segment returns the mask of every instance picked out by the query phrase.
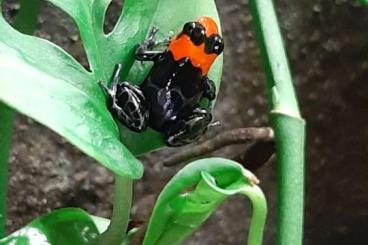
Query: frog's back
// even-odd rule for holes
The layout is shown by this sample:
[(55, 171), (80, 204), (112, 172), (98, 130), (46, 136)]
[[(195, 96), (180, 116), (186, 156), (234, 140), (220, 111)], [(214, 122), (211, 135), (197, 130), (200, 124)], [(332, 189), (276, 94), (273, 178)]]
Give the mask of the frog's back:
[(150, 107), (150, 126), (156, 130), (160, 130), (168, 124), (174, 121), (178, 115), (182, 115), (190, 112), (199, 102), (204, 90), (204, 84), (201, 71), (199, 68), (194, 67), (189, 59), (185, 58), (175, 61), (170, 51), (168, 51), (156, 61), (146, 79), (141, 87), (144, 94)]

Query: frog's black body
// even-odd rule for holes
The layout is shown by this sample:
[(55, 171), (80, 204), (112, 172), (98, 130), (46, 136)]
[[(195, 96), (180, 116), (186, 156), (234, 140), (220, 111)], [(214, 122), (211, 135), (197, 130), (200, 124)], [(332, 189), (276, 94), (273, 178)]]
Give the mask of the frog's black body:
[[(120, 82), (119, 78), (122, 65), (118, 64), (115, 70), (111, 90), (100, 83), (109, 96), (109, 107), (114, 116), (121, 122), (133, 131), (140, 132), (144, 130), (149, 126), (159, 132), (163, 133), (164, 139), (167, 145), (172, 146), (179, 146), (193, 142), (197, 139), (206, 131), (212, 120), (211, 110), (212, 105), (211, 101), (214, 100), (216, 90), (214, 82), (206, 77), (198, 66), (196, 68), (188, 57), (175, 60), (173, 53), (168, 49), (161, 51), (157, 51), (152, 48), (163, 44), (168, 45), (171, 41), (158, 42), (153, 38), (158, 29), (152, 29), (148, 39), (137, 46), (136, 53), (136, 59), (142, 61), (152, 61), (154, 64), (146, 78), (140, 86), (131, 85), (127, 82)], [(210, 102), (209, 108), (205, 109), (200, 108), (199, 103), (202, 98), (207, 98)]]
[(149, 125), (154, 129), (158, 131), (162, 131), (176, 121), (178, 117), (186, 114), (186, 112), (191, 112), (197, 107), (200, 100), (203, 96), (203, 92), (205, 88), (205, 82), (202, 76), (200, 69), (194, 67), (188, 59), (183, 59), (176, 62), (169, 50), (162, 55), (158, 56), (154, 61), (155, 63), (143, 84), (140, 86), (150, 108), (150, 116)]

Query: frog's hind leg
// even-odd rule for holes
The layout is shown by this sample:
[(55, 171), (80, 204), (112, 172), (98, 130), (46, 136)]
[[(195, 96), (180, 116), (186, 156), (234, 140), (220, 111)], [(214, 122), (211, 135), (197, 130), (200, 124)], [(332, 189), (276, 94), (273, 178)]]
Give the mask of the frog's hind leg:
[(175, 123), (168, 127), (164, 133), (165, 141), (168, 146), (176, 147), (188, 144), (194, 142), (200, 138), (207, 130), (210, 125), (211, 127), (212, 115), (209, 110), (199, 108), (195, 108), (190, 114), (185, 115), (177, 120)]
[(99, 81), (99, 84), (104, 91), (108, 96), (108, 107), (113, 116), (119, 120), (123, 124), (133, 131), (140, 132), (146, 129), (147, 127), (149, 115), (149, 111), (145, 97), (143, 93), (138, 86), (133, 85), (127, 82), (120, 82), (120, 77), (122, 66), (119, 62), (115, 67), (112, 78), (111, 87), (112, 88), (108, 88), (102, 81)]
[(115, 115), (118, 120), (130, 129), (136, 132), (140, 132), (144, 131), (147, 127), (149, 116), (149, 109), (147, 104), (146, 99), (143, 93), (138, 86), (133, 85), (127, 82), (121, 82), (116, 85), (116, 93), (112, 100), (111, 112)]

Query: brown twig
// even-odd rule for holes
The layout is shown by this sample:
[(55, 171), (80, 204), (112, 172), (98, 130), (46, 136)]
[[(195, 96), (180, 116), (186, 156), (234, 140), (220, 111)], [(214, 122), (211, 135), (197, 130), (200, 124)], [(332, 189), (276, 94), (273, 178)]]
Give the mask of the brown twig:
[(273, 141), (263, 142), (265, 141), (259, 141), (253, 144), (244, 151), (232, 158), (232, 160), (233, 160), (241, 164), (247, 169), (251, 171), (254, 171), (260, 168), (267, 163), (268, 163), (275, 153), (275, 145)]
[(210, 153), (219, 149), (226, 146), (237, 144), (241, 144), (248, 143), (251, 141), (266, 141), (264, 142), (273, 141), (274, 135), (272, 128), (268, 127), (263, 127), (261, 128), (239, 128), (226, 131), (221, 133), (216, 136), (201, 143), (193, 146), (178, 153), (170, 157), (163, 161), (163, 166), (173, 166), (192, 159)]

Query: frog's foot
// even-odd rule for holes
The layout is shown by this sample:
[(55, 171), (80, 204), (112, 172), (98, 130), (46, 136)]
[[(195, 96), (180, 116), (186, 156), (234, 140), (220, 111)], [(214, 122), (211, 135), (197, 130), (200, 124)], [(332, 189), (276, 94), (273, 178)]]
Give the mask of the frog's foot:
[[(136, 46), (135, 55), (136, 60), (141, 61), (155, 61), (155, 60), (166, 52), (166, 48), (169, 44), (171, 39), (170, 37), (160, 41), (156, 40), (156, 35), (159, 30), (158, 28), (153, 26), (150, 30), (148, 36), (149, 37)], [(166, 47), (162, 50), (158, 50), (156, 49), (160, 46), (164, 46)]]
[(165, 141), (168, 146), (176, 147), (191, 143), (197, 140), (206, 132), (208, 128), (211, 124), (212, 119), (212, 115), (210, 111), (205, 109), (197, 108), (192, 111), (192, 113), (186, 116), (180, 118), (173, 124), (168, 128), (164, 134), (165, 136)]
[(133, 131), (140, 132), (144, 131), (147, 127), (149, 115), (149, 111), (147, 103), (145, 97), (142, 92), (138, 86), (132, 85), (127, 82), (121, 82), (114, 85), (114, 87), (109, 91), (112, 91), (111, 95), (111, 102), (110, 111), (120, 122)]

